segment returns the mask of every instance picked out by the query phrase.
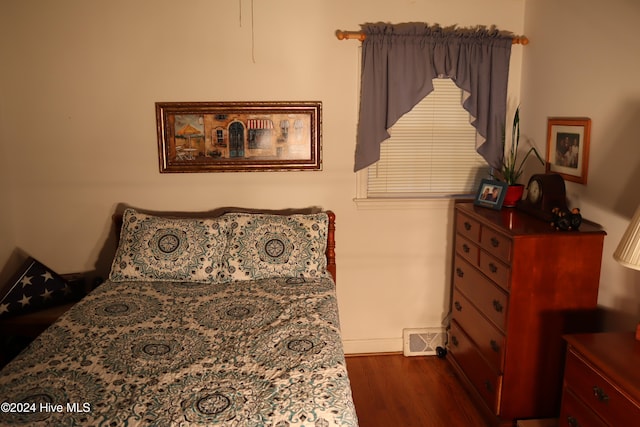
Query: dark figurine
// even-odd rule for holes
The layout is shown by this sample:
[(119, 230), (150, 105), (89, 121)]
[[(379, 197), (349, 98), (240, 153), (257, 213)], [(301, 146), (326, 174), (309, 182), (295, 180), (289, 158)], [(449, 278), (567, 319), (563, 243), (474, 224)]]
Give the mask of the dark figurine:
[(567, 231), (578, 230), (580, 226), (582, 221), (582, 217), (578, 208), (573, 208), (572, 210), (557, 208), (557, 207), (552, 210), (553, 217), (551, 224), (554, 227), (558, 230)]

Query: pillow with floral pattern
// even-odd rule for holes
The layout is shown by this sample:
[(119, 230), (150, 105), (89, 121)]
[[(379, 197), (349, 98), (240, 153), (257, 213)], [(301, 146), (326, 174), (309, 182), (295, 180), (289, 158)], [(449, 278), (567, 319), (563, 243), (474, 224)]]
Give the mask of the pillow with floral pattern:
[(225, 276), (235, 280), (252, 280), (270, 277), (331, 277), (326, 268), (327, 263), (325, 254), (327, 242), (328, 218), (326, 213), (309, 214), (281, 215), (242, 213), (230, 213), (223, 216), (228, 232), (228, 242), (223, 261), (223, 267), (226, 271)]
[(221, 260), (226, 244), (226, 233), (217, 218), (183, 218), (161, 217), (139, 212), (129, 207), (124, 213), (119, 245), (114, 258), (109, 278), (114, 282), (129, 281), (174, 281), (197, 282), (219, 282), (225, 280), (221, 266)]

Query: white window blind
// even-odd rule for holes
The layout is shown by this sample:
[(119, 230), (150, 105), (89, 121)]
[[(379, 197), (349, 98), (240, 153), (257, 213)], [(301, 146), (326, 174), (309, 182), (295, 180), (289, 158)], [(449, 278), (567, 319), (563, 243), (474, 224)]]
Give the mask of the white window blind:
[(476, 131), (469, 122), (469, 114), (461, 106), (462, 91), (449, 79), (434, 79), (434, 90), (409, 112), (402, 117), (390, 130), (391, 137), (381, 144), (381, 159), (367, 170), (367, 198), (450, 196), (475, 193), (481, 180), (489, 175), (489, 167), (486, 162), (475, 150)]

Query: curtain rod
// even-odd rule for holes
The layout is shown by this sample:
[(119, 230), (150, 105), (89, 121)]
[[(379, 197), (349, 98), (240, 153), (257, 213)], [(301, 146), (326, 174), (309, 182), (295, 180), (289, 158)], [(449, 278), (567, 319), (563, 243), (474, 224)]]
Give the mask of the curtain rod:
[[(366, 37), (365, 33), (358, 31), (345, 31), (337, 30), (336, 33), (337, 38), (340, 40), (349, 39), (347, 40), (355, 39), (360, 41), (364, 41)], [(512, 40), (512, 44), (519, 44), (526, 45), (530, 42), (526, 36), (514, 36)]]

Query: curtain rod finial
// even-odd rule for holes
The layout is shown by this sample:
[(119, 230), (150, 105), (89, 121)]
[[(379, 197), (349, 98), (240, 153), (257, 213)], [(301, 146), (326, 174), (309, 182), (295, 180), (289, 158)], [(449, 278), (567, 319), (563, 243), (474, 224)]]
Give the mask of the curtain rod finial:
[(346, 31), (336, 30), (336, 37), (340, 40), (351, 39), (355, 39), (361, 41), (361, 42), (365, 40), (366, 36), (366, 34), (362, 32), (356, 31)]

